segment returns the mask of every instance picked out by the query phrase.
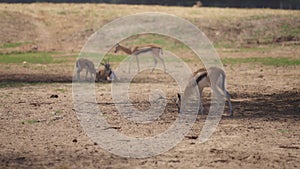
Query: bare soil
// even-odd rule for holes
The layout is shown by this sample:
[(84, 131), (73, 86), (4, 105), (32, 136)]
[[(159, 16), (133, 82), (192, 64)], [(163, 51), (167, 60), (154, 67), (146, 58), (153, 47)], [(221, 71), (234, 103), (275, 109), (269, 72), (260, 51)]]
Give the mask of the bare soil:
[[(54, 83), (3, 88), (1, 90), (0, 124), (1, 128), (0, 157), (0, 168), (299, 168), (300, 162), (300, 128), (299, 124), (300, 118), (299, 110), (300, 106), (299, 81), (299, 68), (292, 68), (278, 67), (271, 69), (264, 66), (251, 70), (251, 66), (227, 66), (228, 78), (227, 88), (231, 94), (234, 110), (234, 117), (223, 117), (213, 136), (207, 142), (200, 144), (196, 140), (201, 130), (206, 115), (199, 117), (191, 131), (180, 143), (169, 151), (154, 157), (142, 159), (123, 158), (107, 152), (90, 139), (82, 129), (73, 107), (72, 94), (72, 85), (68, 83)], [(178, 91), (177, 85), (173, 83), (159, 82), (161, 83), (133, 83), (130, 87), (130, 98), (136, 107), (146, 111), (149, 106), (148, 97), (152, 88), (163, 90), (169, 100), (165, 110), (158, 120), (151, 123), (141, 124), (130, 122), (120, 116), (111, 99), (111, 93), (110, 84), (96, 83), (97, 103), (110, 124), (120, 132), (130, 136), (139, 137), (149, 137), (164, 131), (177, 119), (177, 109), (175, 104), (172, 100)], [(207, 112), (209, 106), (209, 90), (205, 90), (204, 104)], [(50, 98), (56, 94), (58, 98)], [(224, 112), (228, 112), (227, 106)], [(276, 82), (279, 78), (281, 82)]]

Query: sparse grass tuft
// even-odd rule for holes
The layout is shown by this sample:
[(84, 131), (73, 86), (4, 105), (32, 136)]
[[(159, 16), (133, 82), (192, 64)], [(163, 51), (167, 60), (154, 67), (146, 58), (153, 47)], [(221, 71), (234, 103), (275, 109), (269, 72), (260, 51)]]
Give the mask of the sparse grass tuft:
[(0, 46), (0, 48), (13, 48), (18, 47), (23, 45), (23, 43), (19, 42), (15, 42), (13, 43), (5, 43)]
[(23, 63), (25, 62), (35, 64), (42, 64), (59, 63), (63, 63), (67, 62), (74, 61), (77, 56), (78, 55), (73, 55), (59, 56), (56, 55), (62, 55), (61, 53), (53, 52), (12, 52), (12, 53), (5, 54), (7, 53), (0, 53), (0, 63)]
[(279, 129), (278, 132), (283, 133), (289, 133), (290, 131), (291, 130), (283, 129)]
[(59, 15), (67, 15), (67, 12), (65, 11), (60, 11), (56, 13)]
[(31, 85), (35, 85), (44, 84), (46, 83), (38, 82), (27, 83), (25, 82), (0, 82), (0, 88), (5, 88), (10, 87), (14, 88), (12, 87), (21, 87)]
[(53, 60), (52, 55), (51, 57), (50, 53), (44, 52), (28, 52), (24, 53), (16, 53), (4, 54), (0, 54), (0, 63), (21, 63), (25, 62), (32, 63), (37, 63), (42, 64), (51, 63)]
[(21, 83), (9, 82), (0, 82), (0, 88), (13, 87), (21, 87), (25, 85), (25, 83)]
[(286, 58), (276, 58), (268, 57), (262, 58), (253, 57), (249, 58), (225, 58), (221, 59), (224, 65), (225, 64), (234, 64), (251, 63), (256, 63), (269, 66), (285, 66), (300, 65), (300, 60), (297, 59), (297, 60)]
[(111, 54), (107, 54), (103, 59), (107, 60), (108, 58), (109, 60), (109, 62), (114, 62), (118, 63), (121, 62), (128, 57), (131, 57), (127, 55), (121, 55)]
[(55, 115), (61, 114), (63, 111), (60, 109), (56, 110), (55, 111)]
[(281, 26), (281, 30), (280, 30), (283, 35), (288, 36), (295, 37), (293, 36), (298, 36), (300, 32), (300, 30), (297, 28), (290, 27), (292, 26), (288, 24), (284, 24), (282, 25)]
[[(52, 63), (59, 64), (69, 62), (75, 62), (77, 57), (79, 56), (75, 54), (68, 55), (70, 54), (63, 55), (65, 54), (52, 54), (51, 52), (51, 56), (53, 56), (53, 60)], [(60, 56), (57, 56), (58, 55)]]
[(55, 90), (63, 93), (67, 92), (66, 91), (66, 89), (60, 88)]
[(23, 121), (20, 123), (25, 124), (33, 124), (41, 122), (38, 120), (34, 120), (30, 119), (28, 120)]

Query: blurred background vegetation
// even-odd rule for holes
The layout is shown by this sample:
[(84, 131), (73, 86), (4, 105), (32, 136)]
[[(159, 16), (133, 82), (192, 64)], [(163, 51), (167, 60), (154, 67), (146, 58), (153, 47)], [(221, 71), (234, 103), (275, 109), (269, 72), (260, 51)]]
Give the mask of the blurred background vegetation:
[[(201, 0), (200, 2), (201, 6), (212, 7), (225, 7), (246, 8), (264, 8), (287, 9), (300, 9), (300, 0)], [(176, 0), (159, 0), (161, 1), (153, 0), (0, 0), (0, 2), (17, 3), (22, 3), (43, 2), (66, 3), (101, 3), (124, 4), (136, 4), (155, 5), (178, 6), (192, 6), (196, 4), (198, 0), (180, 0), (182, 1)]]

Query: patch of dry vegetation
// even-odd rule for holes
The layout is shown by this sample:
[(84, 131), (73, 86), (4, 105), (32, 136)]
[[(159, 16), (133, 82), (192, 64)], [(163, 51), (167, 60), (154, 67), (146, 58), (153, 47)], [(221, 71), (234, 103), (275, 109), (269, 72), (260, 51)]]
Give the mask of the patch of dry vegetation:
[(0, 33), (0, 44), (16, 42), (32, 42), (17, 49), (22, 50), (31, 50), (32, 46), (42, 51), (79, 51), (89, 36), (100, 28), (105, 24), (117, 18), (128, 15), (144, 12), (162, 12), (182, 17), (190, 21), (197, 26), (216, 44), (223, 46), (244, 46), (248, 44), (267, 44), (276, 42), (299, 41), (300, 37), (300, 12), (289, 10), (255, 9), (202, 8), (174, 7), (131, 5), (84, 4), (59, 4), (37, 3), (33, 4), (0, 4), (0, 16), (1, 20), (0, 25), (2, 29)]

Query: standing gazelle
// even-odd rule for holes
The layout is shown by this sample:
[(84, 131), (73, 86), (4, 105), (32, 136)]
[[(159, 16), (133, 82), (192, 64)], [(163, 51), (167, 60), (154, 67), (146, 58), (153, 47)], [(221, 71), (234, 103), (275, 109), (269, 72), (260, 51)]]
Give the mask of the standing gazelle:
[(88, 73), (90, 73), (91, 81), (94, 80), (94, 74), (96, 77), (96, 72), (93, 62), (87, 59), (83, 58), (79, 58), (76, 62), (76, 69), (77, 69), (76, 73), (77, 77), (76, 75), (78, 81), (80, 81), (80, 72), (84, 69), (86, 69), (86, 73), (85, 80), (87, 80)]
[[(163, 54), (163, 50), (161, 47), (154, 45), (149, 44), (147, 45), (140, 46), (136, 46), (131, 49), (125, 47), (120, 45), (121, 44), (117, 43), (115, 49), (114, 53), (116, 53), (121, 50), (127, 54), (130, 55), (135, 56), (136, 58), (138, 69), (139, 72), (140, 70), (140, 68), (138, 55), (143, 54), (141, 53), (151, 52), (152, 56), (154, 60), (154, 65), (152, 71), (154, 70), (157, 64), (157, 59), (161, 60), (162, 63), (164, 68), (164, 72), (166, 72), (166, 68), (164, 60), (160, 55), (161, 54)], [(130, 59), (129, 71), (130, 73), (131, 61), (131, 60)]]
[[(233, 115), (232, 105), (230, 100), (230, 96), (228, 92), (225, 88), (225, 77), (226, 79), (225, 73), (221, 68), (215, 67), (210, 67), (206, 72), (205, 69), (200, 69), (193, 74), (195, 79), (197, 84), (199, 89), (200, 95), (200, 108), (202, 115), (204, 109), (202, 104), (201, 99), (203, 88), (207, 87), (211, 87), (212, 90), (216, 96), (223, 97), (221, 96), (226, 96), (226, 98), (229, 104), (230, 112), (230, 116), (234, 116)], [(178, 98), (176, 102), (178, 109), (180, 112), (181, 100), (181, 96), (178, 92)], [(189, 89), (187, 89), (189, 86), (187, 86), (184, 94), (186, 94), (189, 92), (185, 92)], [(199, 75), (197, 74), (201, 72), (201, 74)], [(221, 80), (220, 78), (221, 76)]]

